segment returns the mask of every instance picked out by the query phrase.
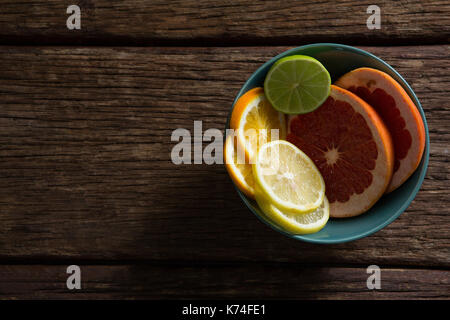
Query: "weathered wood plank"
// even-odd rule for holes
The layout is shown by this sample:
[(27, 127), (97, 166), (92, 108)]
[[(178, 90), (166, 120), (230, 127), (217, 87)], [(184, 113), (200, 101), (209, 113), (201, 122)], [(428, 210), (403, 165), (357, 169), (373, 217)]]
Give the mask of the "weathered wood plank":
[(260, 223), (239, 199), (222, 165), (174, 165), (170, 160), (172, 130), (180, 127), (192, 129), (194, 120), (203, 120), (203, 129), (224, 127), (232, 101), (243, 82), (262, 62), (288, 48), (276, 47), (254, 48), (106, 48), (0, 47), (0, 187), (0, 258), (29, 260), (48, 259), (110, 259), (200, 261), (285, 261), (334, 264), (350, 263), (400, 265), (449, 266), (449, 174), (448, 147), (450, 139), (450, 115), (446, 86), (450, 81), (449, 46), (365, 48), (389, 62), (410, 82), (421, 100), (426, 112), (431, 134), (431, 159), (428, 173), (421, 191), (406, 213), (385, 229), (368, 238), (346, 244), (319, 246), (287, 239)]
[[(230, 1), (208, 0), (151, 0), (114, 1), (108, 0), (86, 0), (71, 2), (55, 0), (26, 0), (18, 2), (14, 0), (0, 0), (0, 41), (4, 43), (19, 44), (83, 44), (103, 45), (132, 44), (211, 45), (249, 44), (258, 45), (278, 44), (293, 45), (305, 42), (349, 42), (369, 45), (378, 44), (427, 44), (448, 42), (450, 34), (450, 4), (444, 0), (430, 0), (376, 1), (381, 10), (381, 30), (368, 30), (366, 23), (368, 17), (367, 8), (375, 3), (369, 0), (319, 1), (304, 0), (270, 1), (236, 0)], [(78, 4), (81, 9), (81, 30), (68, 30), (66, 26), (66, 10), (69, 4)]]
[(243, 299), (434, 299), (449, 299), (450, 285), (450, 271), (410, 269), (385, 269), (381, 267), (381, 290), (368, 290), (366, 283), (368, 276), (365, 268), (311, 268), (299, 266), (265, 265), (251, 265), (199, 266), (195, 267), (166, 265), (160, 266), (142, 265), (138, 266), (132, 265), (99, 266), (95, 265), (81, 266), (81, 290), (68, 290), (66, 286), (66, 265), (0, 265), (0, 299), (165, 299), (172, 298), (194, 299), (198, 298), (209, 299), (226, 298)]

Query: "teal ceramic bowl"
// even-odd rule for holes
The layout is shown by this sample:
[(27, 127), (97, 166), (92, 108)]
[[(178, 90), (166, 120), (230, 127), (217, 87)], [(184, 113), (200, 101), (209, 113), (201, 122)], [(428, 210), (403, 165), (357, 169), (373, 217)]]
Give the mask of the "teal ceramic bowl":
[(424, 112), (417, 97), (409, 85), (396, 70), (381, 59), (363, 50), (353, 47), (339, 44), (327, 43), (320, 43), (303, 46), (286, 51), (273, 58), (264, 64), (247, 80), (234, 101), (233, 106), (242, 94), (255, 87), (263, 87), (265, 76), (274, 62), (283, 57), (293, 55), (300, 54), (314, 57), (326, 67), (330, 74), (333, 82), (347, 72), (360, 67), (371, 67), (387, 73), (402, 85), (420, 111), (424, 123), (426, 134), (426, 147), (420, 164), (415, 172), (403, 185), (393, 192), (383, 196), (369, 211), (357, 217), (342, 219), (330, 219), (324, 228), (317, 233), (306, 235), (294, 235), (284, 230), (265, 216), (260, 209), (255, 201), (245, 196), (240, 190), (236, 188), (240, 196), (248, 208), (262, 221), (274, 229), (292, 238), (309, 242), (326, 244), (339, 243), (355, 240), (371, 235), (394, 221), (410, 204), (418, 192), (424, 179), (427, 170), (429, 158), (429, 134)]

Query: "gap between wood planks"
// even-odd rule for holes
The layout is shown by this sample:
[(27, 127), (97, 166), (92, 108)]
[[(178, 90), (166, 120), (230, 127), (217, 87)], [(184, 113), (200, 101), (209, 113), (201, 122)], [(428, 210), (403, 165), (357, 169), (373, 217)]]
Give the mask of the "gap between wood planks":
[[(72, 259), (68, 258), (56, 259), (35, 259), (8, 258), (0, 260), (0, 266), (40, 266), (44, 265), (49, 266), (66, 266), (70, 265), (89, 266), (142, 266), (165, 267), (188, 267), (197, 268), (243, 267), (262, 266), (269, 267), (292, 268), (317, 268), (350, 269), (366, 269), (370, 264), (356, 263), (332, 263), (328, 264), (320, 263), (296, 262), (258, 261), (215, 261), (163, 260), (153, 260), (145, 259), (141, 260), (133, 259), (122, 259), (118, 260), (106, 259)], [(450, 266), (431, 266), (414, 264), (412, 265), (401, 264), (379, 263), (380, 269), (405, 270), (425, 270), (450, 271)]]
[(77, 39), (57, 38), (53, 39), (28, 37), (26, 36), (20, 38), (4, 36), (0, 38), (1, 46), (12, 46), (25, 47), (30, 46), (51, 47), (55, 46), (62, 47), (165, 47), (195, 48), (200, 47), (220, 47), (224, 48), (231, 47), (276, 47), (283, 46), (296, 47), (309, 44), (318, 43), (336, 43), (355, 46), (390, 47), (436, 45), (446, 45), (450, 43), (448, 37), (425, 39), (421, 38), (415, 39), (385, 39), (357, 38), (343, 39), (338, 37), (302, 38), (299, 40), (294, 38), (260, 39), (262, 38), (239, 39), (232, 38), (214, 39), (181, 39), (177, 40), (165, 39), (159, 39), (155, 40), (128, 38)]

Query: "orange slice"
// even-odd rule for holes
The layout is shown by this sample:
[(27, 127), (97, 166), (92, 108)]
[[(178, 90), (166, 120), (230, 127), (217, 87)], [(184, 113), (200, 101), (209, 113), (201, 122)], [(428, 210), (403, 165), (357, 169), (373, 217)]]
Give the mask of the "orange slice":
[(232, 180), (235, 184), (243, 193), (249, 197), (254, 198), (254, 189), (255, 183), (253, 178), (252, 167), (249, 163), (245, 163), (245, 159), (239, 159), (235, 147), (234, 141), (234, 137), (235, 136), (231, 135), (227, 137), (224, 147), (224, 159), (226, 168)]
[[(271, 141), (285, 138), (286, 130), (285, 115), (275, 110), (265, 96), (263, 88), (258, 87), (250, 90), (240, 97), (236, 103), (232, 112), (230, 123), (230, 127), (236, 131), (237, 141), (237, 147), (245, 150), (246, 157), (249, 163), (253, 163), (253, 159), (259, 147), (266, 143)], [(278, 130), (278, 136), (274, 135), (273, 129)]]
[(392, 177), (394, 158), (394, 153), (391, 138), (387, 129), (381, 119), (372, 107), (352, 93), (336, 86), (332, 85), (330, 95), (320, 107), (311, 113), (289, 117), (288, 135), (287, 140), (293, 143), (312, 159), (321, 173), (325, 182), (326, 194), (330, 204), (330, 217), (349, 217), (359, 215), (370, 209), (385, 191)]
[(423, 121), (417, 108), (409, 96), (399, 83), (386, 73), (372, 68), (359, 68), (348, 73), (341, 77), (336, 83), (337, 86), (344, 88), (354, 93), (372, 106), (382, 119), (389, 131), (392, 138), (395, 152), (394, 173), (387, 192), (393, 191), (406, 181), (416, 169), (420, 163), (425, 145), (425, 131)]

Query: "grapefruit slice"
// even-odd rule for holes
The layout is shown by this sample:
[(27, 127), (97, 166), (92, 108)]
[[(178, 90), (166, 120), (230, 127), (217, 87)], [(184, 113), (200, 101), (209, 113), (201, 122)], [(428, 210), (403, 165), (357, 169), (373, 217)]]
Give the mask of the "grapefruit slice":
[(320, 107), (311, 113), (300, 115), (290, 116), (287, 139), (299, 148), (313, 160), (321, 173), (325, 182), (326, 194), (330, 204), (330, 217), (350, 217), (359, 215), (370, 209), (385, 191), (392, 177), (394, 158), (393, 145), (388, 131), (381, 119), (371, 106), (352, 93), (336, 86), (332, 85), (330, 95)]
[(373, 107), (382, 119), (389, 131), (393, 141), (395, 155), (394, 170), (393, 176), (386, 192), (390, 192), (396, 189), (408, 179), (416, 169), (420, 163), (424, 151), (425, 141), (425, 131), (423, 122), (419, 112), (411, 99), (401, 85), (386, 73), (372, 68), (359, 68), (348, 73), (341, 77), (335, 84), (354, 93)]

